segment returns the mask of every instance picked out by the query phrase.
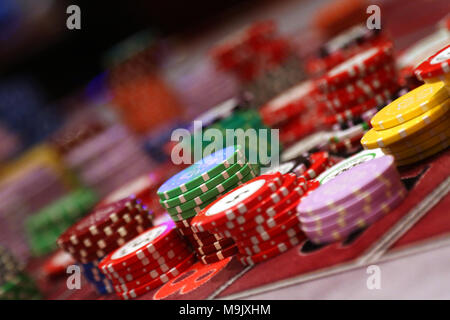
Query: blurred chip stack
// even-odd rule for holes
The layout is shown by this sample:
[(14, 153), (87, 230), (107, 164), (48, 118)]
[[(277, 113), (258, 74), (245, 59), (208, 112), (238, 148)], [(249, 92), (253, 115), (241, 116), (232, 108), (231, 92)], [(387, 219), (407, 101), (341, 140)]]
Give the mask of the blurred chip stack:
[(219, 252), (234, 245), (234, 241), (210, 232), (196, 231), (191, 227), (191, 221), (202, 209), (219, 197), (258, 175), (260, 167), (247, 162), (240, 146), (231, 146), (205, 157), (166, 181), (158, 190), (161, 205), (166, 209), (176, 225), (179, 231), (192, 245), (200, 259), (205, 256)]
[(56, 241), (59, 236), (69, 227), (83, 216), (93, 207), (97, 200), (96, 196), (91, 190), (85, 189), (79, 189), (66, 195), (50, 204), (31, 216), (25, 221), (29, 244), (33, 255), (40, 256), (49, 253), (57, 248)]
[(3, 247), (0, 246), (0, 300), (34, 300), (42, 298), (41, 294), (38, 289), (32, 278), (23, 271), (23, 267), (9, 251)]
[(212, 56), (218, 68), (225, 71), (233, 73), (240, 80), (244, 87), (244, 92), (249, 99), (251, 107), (259, 107), (268, 100), (283, 90), (304, 79), (305, 75), (299, 60), (293, 53), (291, 46), (288, 39), (281, 37), (278, 33), (276, 25), (273, 21), (261, 21), (254, 23), (248, 27), (230, 36), (214, 47), (212, 51)]
[(0, 240), (5, 246), (14, 251), (18, 258), (25, 260), (29, 257), (29, 248), (25, 237), (24, 222), (28, 215), (36, 212), (65, 194), (75, 185), (65, 171), (56, 151), (52, 148), (46, 145), (41, 145), (33, 148), (16, 160), (3, 167), (3, 169), (0, 174), (0, 215), (2, 222), (0, 225)]
[[(207, 152), (207, 148), (214, 146), (220, 148), (230, 143), (227, 137), (227, 132), (231, 130), (236, 133), (233, 142), (236, 145), (245, 145), (245, 153), (246, 159), (250, 160), (254, 163), (260, 163), (267, 160), (260, 157), (265, 157), (270, 158), (271, 154), (271, 144), (272, 138), (267, 126), (263, 124), (257, 111), (241, 107), (235, 98), (233, 98), (213, 108), (207, 112), (197, 117), (194, 121), (201, 121), (201, 129), (194, 126), (189, 128), (192, 133), (190, 144), (191, 153), (198, 147), (197, 145), (200, 141), (203, 152)], [(259, 134), (262, 128), (268, 135)], [(220, 136), (211, 141), (211, 134), (215, 137), (220, 134)], [(244, 137), (246, 133), (249, 133), (248, 138)], [(206, 133), (209, 129), (214, 130)], [(254, 136), (249, 134), (254, 132)]]
[(99, 294), (104, 294), (113, 292), (112, 283), (98, 270), (98, 265), (102, 258), (111, 252), (115, 250), (153, 225), (153, 217), (151, 212), (142, 204), (140, 200), (133, 197), (129, 197), (119, 201), (97, 207), (88, 215), (65, 231), (57, 240), (57, 244), (74, 258), (79, 264), (83, 271), (84, 276), (93, 286)]
[(101, 197), (107, 194), (129, 180), (149, 171), (154, 164), (141, 148), (139, 141), (122, 125), (117, 124), (109, 127), (78, 144), (64, 154), (64, 162), (78, 174), (82, 182), (97, 192)]
[(358, 24), (346, 30), (332, 38), (320, 47), (317, 56), (311, 58), (306, 61), (306, 69), (311, 76), (320, 76), (346, 60), (363, 51), (382, 42), (388, 40), (381, 29), (368, 29), (364, 24)]
[(154, 41), (155, 37), (150, 32), (142, 32), (124, 41), (111, 50), (109, 54), (108, 63), (110, 68), (109, 77), (109, 82), (114, 101), (113, 107), (126, 124), (130, 128), (135, 132), (141, 134), (145, 133), (154, 128), (179, 118), (183, 115), (183, 111), (173, 91), (167, 84), (165, 80), (160, 76), (158, 68), (158, 53), (160, 49), (158, 43)]
[(259, 111), (264, 124), (280, 130), (279, 135), (282, 146), (287, 147), (302, 138), (314, 132), (318, 127), (318, 123), (310, 119), (318, 112), (320, 112), (318, 102), (318, 90), (313, 81), (308, 80), (300, 83), (283, 92), (263, 105)]

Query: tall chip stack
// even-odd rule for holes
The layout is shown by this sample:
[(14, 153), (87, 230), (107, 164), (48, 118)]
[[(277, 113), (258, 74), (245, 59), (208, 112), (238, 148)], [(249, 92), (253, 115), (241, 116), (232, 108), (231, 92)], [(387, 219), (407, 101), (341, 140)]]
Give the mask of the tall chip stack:
[(176, 227), (172, 221), (168, 221), (150, 229), (128, 242), (118, 249), (112, 252), (101, 261), (98, 267), (112, 284), (117, 295), (123, 300), (134, 299), (158, 287), (181, 274), (196, 262), (195, 256), (185, 242), (178, 233)]
[(23, 271), (23, 267), (11, 253), (11, 252), (0, 245), (0, 300), (38, 300), (43, 298), (38, 288), (32, 278), (27, 273)]
[(191, 224), (194, 230), (203, 232), (208, 231), (232, 238), (235, 242), (235, 246), (201, 258), (204, 263), (211, 263), (235, 255), (243, 265), (251, 265), (265, 261), (282, 253), (299, 243), (306, 237), (301, 230), (296, 213), (296, 207), (303, 197), (307, 195), (320, 185), (314, 180), (309, 181), (292, 173), (282, 174), (277, 172), (273, 174), (261, 175), (240, 186), (213, 202), (203, 210), (192, 220)]
[(272, 21), (259, 21), (231, 35), (215, 46), (211, 53), (216, 64), (219, 69), (234, 74), (240, 81), (244, 88), (244, 93), (250, 101), (250, 105), (257, 108), (283, 90), (304, 79), (305, 75), (303, 68), (298, 58), (294, 54), (288, 39), (284, 38), (278, 34), (277, 25)]
[(131, 179), (151, 170), (153, 163), (141, 147), (139, 140), (133, 135), (122, 125), (118, 124), (109, 127), (88, 138), (64, 154), (64, 160), (67, 165), (77, 173), (81, 180), (86, 186), (90, 187), (102, 197), (117, 188)]
[(377, 113), (371, 120), (373, 128), (365, 134), (361, 140), (361, 144), (367, 149), (380, 148), (387, 154), (394, 156), (396, 164), (400, 166), (409, 165), (431, 156), (448, 147), (449, 141), (449, 114), (450, 100), (446, 85), (441, 81), (424, 84), (397, 99)]
[(179, 232), (191, 243), (199, 258), (203, 261), (203, 257), (234, 247), (234, 243), (225, 237), (206, 231), (196, 231), (191, 226), (192, 219), (204, 208), (220, 196), (232, 190), (241, 184), (252, 179), (259, 174), (259, 165), (248, 163), (240, 146), (229, 146), (201, 159), (168, 180), (157, 190), (161, 205), (166, 209), (178, 228)]
[(146, 206), (142, 205), (140, 200), (134, 197), (129, 197), (112, 203), (97, 207), (88, 215), (65, 231), (57, 240), (58, 246), (70, 254), (79, 264), (85, 277), (93, 286), (99, 294), (105, 294), (114, 292), (112, 284), (98, 268), (98, 265), (102, 258), (149, 228), (153, 227), (153, 216)]
[(56, 241), (59, 236), (68, 228), (72, 225), (84, 215), (89, 212), (97, 201), (97, 196), (91, 190), (80, 188), (62, 197), (48, 205), (26, 219), (25, 223), (28, 241), (32, 254), (36, 256), (41, 256), (49, 253), (57, 248)]
[[(298, 205), (297, 209), (302, 231), (313, 242), (320, 245), (343, 240), (355, 231), (368, 226), (388, 214), (400, 204), (406, 196), (407, 192), (396, 169), (393, 157), (389, 156), (383, 156), (378, 158), (368, 161), (349, 169), (316, 189)], [(326, 203), (322, 200), (326, 198)]]
[(332, 128), (336, 131), (330, 138), (330, 142), (327, 147), (328, 151), (335, 153), (342, 153), (346, 156), (351, 155), (361, 150), (360, 140), (369, 127), (366, 121), (395, 97), (399, 88), (394, 62), (392, 42), (383, 42), (358, 54), (338, 65), (316, 80), (316, 84), (320, 93), (318, 100), (325, 110), (320, 120), (322, 128)]

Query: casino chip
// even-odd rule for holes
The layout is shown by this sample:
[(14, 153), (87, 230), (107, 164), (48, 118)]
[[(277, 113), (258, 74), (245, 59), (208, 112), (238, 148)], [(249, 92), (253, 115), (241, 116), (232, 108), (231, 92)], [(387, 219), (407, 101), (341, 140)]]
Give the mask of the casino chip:
[(161, 285), (180, 274), (195, 262), (194, 255), (186, 245), (185, 241), (178, 235), (174, 222), (169, 221), (146, 231), (109, 254), (99, 263), (98, 267), (104, 275), (108, 277), (112, 283), (114, 289), (120, 298), (125, 299), (135, 298)]
[(371, 160), (377, 158), (384, 156), (383, 150), (379, 149), (364, 150), (348, 158), (343, 160), (337, 164), (334, 165), (320, 174), (315, 180), (319, 182), (320, 184), (324, 184), (335, 178), (341, 174), (363, 163)]
[(141, 200), (130, 196), (118, 201), (98, 206), (87, 216), (69, 228), (58, 238), (57, 243), (62, 249), (69, 253), (78, 262), (82, 269), (85, 277), (92, 285), (99, 294), (105, 294), (113, 292), (113, 286), (110, 280), (98, 270), (98, 265), (102, 258), (149, 228), (153, 226), (153, 217), (152, 212), (148, 210), (146, 206), (142, 205)]
[(368, 226), (387, 214), (400, 204), (405, 197), (407, 192), (395, 167), (394, 157), (388, 156), (383, 156), (355, 166), (322, 185), (313, 192), (300, 203), (297, 208), (299, 220), (303, 231), (312, 242), (319, 244), (343, 240), (354, 231)]
[(424, 84), (400, 97), (381, 110), (373, 117), (371, 121), (373, 128), (366, 133), (361, 140), (361, 144), (366, 148), (381, 148), (387, 154), (391, 154), (395, 159), (398, 166), (408, 165), (422, 160), (448, 148), (449, 140), (446, 130), (448, 127), (450, 101), (446, 86), (442, 81), (437, 81)]
[(415, 74), (419, 80), (421, 80), (427, 83), (432, 83), (438, 81), (443, 81), (447, 87), (450, 85), (450, 68), (449, 64), (450, 60), (450, 45), (446, 46), (432, 55), (420, 64), (415, 68)]
[[(236, 254), (243, 264), (249, 264), (258, 263), (285, 251), (282, 243), (295, 243), (295, 238), (299, 241), (305, 237), (299, 227), (295, 228), (300, 224), (296, 215), (296, 207), (303, 197), (310, 191), (318, 187), (318, 183), (309, 182), (302, 176), (298, 177), (292, 173), (283, 174), (279, 172), (271, 173), (253, 179), (218, 199), (200, 212), (191, 222), (191, 228), (199, 232), (210, 231), (232, 239), (236, 242), (235, 246), (214, 254), (206, 255), (201, 258), (204, 263), (209, 263), (220, 260), (227, 256)], [(251, 250), (258, 250), (252, 247), (258, 244), (261, 252), (256, 253)], [(323, 158), (323, 154), (310, 161), (319, 161)]]

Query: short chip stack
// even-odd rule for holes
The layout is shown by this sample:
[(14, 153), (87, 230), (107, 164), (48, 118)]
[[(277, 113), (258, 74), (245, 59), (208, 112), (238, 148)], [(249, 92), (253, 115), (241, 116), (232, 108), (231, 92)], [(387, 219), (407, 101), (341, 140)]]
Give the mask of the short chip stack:
[(27, 300), (42, 299), (41, 294), (32, 279), (23, 271), (23, 267), (8, 250), (0, 246), (0, 300)]
[(439, 81), (427, 83), (411, 91), (397, 99), (377, 113), (371, 120), (373, 128), (365, 134), (360, 143), (367, 149), (380, 148), (387, 154), (393, 155), (398, 166), (411, 164), (431, 156), (448, 147), (450, 133), (449, 129), (450, 120), (449, 110), (450, 104), (449, 96), (444, 82)]
[(297, 209), (302, 230), (313, 243), (322, 244), (343, 240), (353, 232), (357, 230), (368, 226), (387, 214), (401, 203), (407, 193), (395, 166), (393, 156), (383, 156), (356, 166), (341, 174), (315, 190), (298, 205)]
[(324, 115), (322, 122), (325, 127), (329, 127), (337, 123), (357, 122), (364, 112), (379, 107), (383, 107), (386, 103), (395, 93), (398, 89), (397, 78), (394, 63), (392, 42), (384, 42), (365, 50), (333, 68), (315, 82), (321, 94), (318, 100), (326, 106), (327, 114)]
[(125, 244), (121, 247), (108, 255), (99, 263), (99, 268), (106, 277), (112, 282), (114, 289), (119, 297), (123, 299), (130, 299), (138, 297), (158, 287), (177, 276), (186, 270), (196, 261), (195, 256), (177, 232), (175, 224), (171, 221), (169, 221), (146, 231)]
[(57, 248), (56, 241), (61, 234), (83, 216), (91, 210), (97, 200), (96, 194), (92, 190), (82, 188), (72, 192), (49, 205), (45, 207), (35, 214), (26, 219), (26, 228), (28, 236), (28, 243), (34, 256), (40, 256), (49, 253)]
[(86, 279), (94, 286), (98, 293), (103, 294), (113, 292), (112, 285), (106, 277), (102, 274), (98, 268), (98, 264), (104, 256), (118, 248), (125, 243), (152, 226), (153, 219), (152, 214), (146, 207), (142, 205), (140, 200), (131, 196), (121, 200), (95, 208), (93, 212), (68, 229), (58, 238), (57, 242), (60, 247), (71, 254), (76, 261), (79, 262), (84, 272)]
[(297, 178), (293, 173), (284, 174), (278, 173), (268, 174), (257, 177), (230, 192), (211, 204), (192, 220), (192, 226), (195, 230), (216, 232), (232, 239), (236, 242), (236, 246), (213, 256), (222, 259), (236, 254), (243, 265), (251, 265), (264, 261), (281, 253), (301, 242), (305, 237), (300, 228), (300, 224), (296, 215), (296, 207), (304, 195), (309, 191), (318, 187), (318, 183), (313, 180), (307, 182), (303, 177)]
[(245, 157), (239, 146), (231, 146), (205, 157), (174, 176), (163, 184), (158, 191), (161, 205), (166, 209), (178, 228), (179, 232), (189, 240), (196, 252), (200, 260), (204, 262), (213, 260), (206, 257), (221, 250), (225, 250), (234, 245), (232, 240), (207, 231), (194, 231), (190, 224), (192, 219), (204, 208), (219, 197), (245, 182), (250, 180), (259, 174), (259, 167), (246, 162)]

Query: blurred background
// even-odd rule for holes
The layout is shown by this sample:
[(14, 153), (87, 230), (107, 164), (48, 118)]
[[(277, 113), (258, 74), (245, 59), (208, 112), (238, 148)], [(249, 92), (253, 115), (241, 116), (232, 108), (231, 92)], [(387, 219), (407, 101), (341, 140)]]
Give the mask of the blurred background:
[[(170, 135), (174, 128), (189, 128), (193, 119), (198, 118), (213, 124), (219, 116), (223, 118), (238, 107), (258, 114), (258, 108), (284, 90), (305, 79), (317, 77), (348, 57), (337, 57), (324, 43), (344, 30), (365, 22), (368, 16), (365, 11), (369, 4), (380, 5), (383, 37), (392, 40), (399, 59), (397, 65), (402, 86), (417, 86), (411, 68), (418, 56), (401, 58), (401, 54), (422, 38), (448, 33), (449, 2), (444, 0), (382, 1), (343, 0), (290, 0), (167, 1), (133, 0), (116, 2), (79, 0), (0, 0), (0, 245), (9, 249), (23, 263), (28, 263), (32, 257), (46, 256), (56, 250), (55, 238), (71, 224), (89, 211), (98, 200), (127, 182), (147, 172), (155, 173), (155, 186), (181, 169), (168, 162), (171, 148)], [(70, 30), (66, 27), (67, 7), (74, 4), (81, 8), (81, 30)], [(304, 122), (293, 123), (306, 129), (293, 138), (280, 136), (284, 147), (315, 131)], [(47, 220), (57, 216), (59, 221), (50, 225)], [(269, 125), (259, 120), (253, 127)], [(157, 203), (153, 209), (157, 214), (161, 207)], [(65, 212), (63, 218), (51, 211)], [(211, 115), (205, 112), (219, 105)]]

